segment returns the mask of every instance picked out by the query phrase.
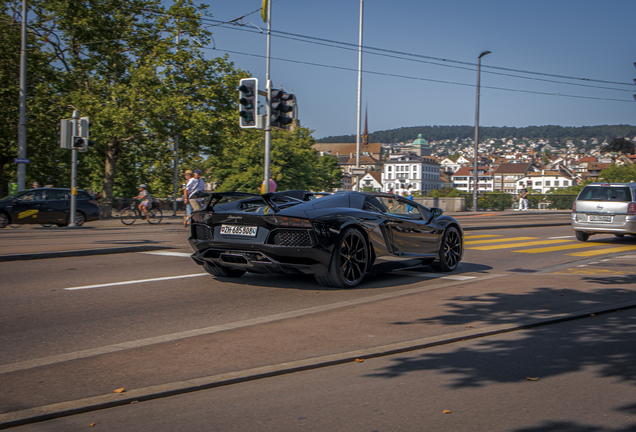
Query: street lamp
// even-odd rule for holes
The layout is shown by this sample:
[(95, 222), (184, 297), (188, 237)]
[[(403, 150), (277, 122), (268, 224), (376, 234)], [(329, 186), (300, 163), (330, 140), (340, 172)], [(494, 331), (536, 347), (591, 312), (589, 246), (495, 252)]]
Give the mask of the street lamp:
[(478, 212), (478, 154), (479, 132), (479, 111), (480, 89), (480, 78), (481, 58), (491, 53), (490, 51), (483, 51), (478, 58), (477, 78), (476, 95), (476, 109), (475, 124), (474, 153), (473, 176), (473, 211)]

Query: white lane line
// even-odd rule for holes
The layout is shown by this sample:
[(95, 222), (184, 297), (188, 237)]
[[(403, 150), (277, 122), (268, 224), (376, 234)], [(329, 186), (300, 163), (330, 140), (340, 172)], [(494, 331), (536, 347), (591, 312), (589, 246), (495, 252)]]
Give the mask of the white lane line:
[(559, 239), (574, 238), (575, 236), (570, 235), (568, 236), (564, 236), (552, 237), (548, 237), (548, 239)]
[(157, 251), (155, 252), (139, 252), (143, 254), (156, 255), (165, 256), (186, 257), (191, 257), (192, 253), (177, 252)]
[(69, 291), (89, 289), (100, 288), (104, 287), (117, 286), (132, 284), (161, 281), (177, 279), (192, 277), (203, 276), (208, 275), (208, 273), (200, 273), (196, 274), (185, 275), (166, 277), (146, 279), (127, 281), (111, 283), (93, 285), (65, 288), (63, 289)]
[(476, 276), (472, 276), (452, 275), (444, 276), (438, 273), (413, 272), (408, 271), (395, 271), (395, 273), (407, 276), (413, 276), (426, 278), (437, 279), (443, 279), (461, 281), (468, 280), (477, 278)]
[[(0, 365), (0, 374), (13, 372), (74, 360), (85, 358), (162, 343), (236, 329), (287, 319), (349, 307), (371, 303), (403, 296), (431, 291), (450, 286), (461, 285), (460, 281), (441, 282), (437, 281), (432, 281), (427, 284), (403, 290), (375, 295), (302, 309), (289, 311), (267, 316), (253, 318), (242, 321), (234, 322), (158, 336), (89, 349), (34, 359), (12, 364)], [(498, 278), (507, 275), (501, 274), (496, 274), (476, 278), (481, 281)]]

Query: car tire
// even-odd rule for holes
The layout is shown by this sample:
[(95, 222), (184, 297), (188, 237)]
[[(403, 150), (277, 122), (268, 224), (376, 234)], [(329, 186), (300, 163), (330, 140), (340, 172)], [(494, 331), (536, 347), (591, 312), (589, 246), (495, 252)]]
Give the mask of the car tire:
[(321, 285), (340, 288), (352, 288), (358, 285), (367, 273), (370, 261), (369, 247), (363, 234), (355, 228), (348, 228), (342, 232), (334, 248), (328, 270), (327, 276), (314, 276)]
[(247, 272), (244, 270), (228, 268), (229, 267), (218, 266), (207, 262), (202, 265), (205, 271), (214, 276), (220, 277), (224, 277), (235, 278), (240, 277)]
[(2, 212), (0, 212), (0, 228), (5, 228), (9, 223), (10, 222), (9, 217), (6, 213)]
[[(75, 226), (81, 226), (83, 225), (85, 221), (85, 217), (83, 213), (79, 211), (77, 211), (75, 217)], [(70, 215), (67, 224), (68, 227), (70, 224)]]
[(436, 271), (445, 272), (450, 272), (455, 270), (458, 266), (461, 260), (463, 253), (463, 244), (459, 230), (455, 227), (451, 226), (444, 232), (438, 253), (438, 260), (431, 265)]
[(615, 234), (614, 233), (615, 237), (621, 238), (625, 237), (625, 234)]
[(590, 236), (591, 235), (582, 231), (575, 231), (575, 234), (578, 241), (585, 242), (589, 239)]

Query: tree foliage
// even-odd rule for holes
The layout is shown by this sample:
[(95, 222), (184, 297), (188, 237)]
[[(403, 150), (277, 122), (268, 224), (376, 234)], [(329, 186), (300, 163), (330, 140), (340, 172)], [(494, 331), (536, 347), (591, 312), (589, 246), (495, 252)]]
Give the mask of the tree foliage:
[(604, 151), (615, 152), (620, 152), (624, 154), (634, 154), (635, 150), (634, 143), (627, 139), (623, 137), (619, 137), (611, 141), (608, 145), (603, 148)]
[[(102, 214), (109, 215), (113, 196), (134, 194), (138, 183), (148, 183), (154, 195), (171, 193), (173, 149), (175, 136), (179, 134), (179, 152), (182, 167), (189, 168), (205, 154), (216, 153), (240, 131), (236, 119), (236, 89), (240, 78), (247, 75), (236, 68), (226, 58), (206, 59), (199, 47), (208, 43), (212, 34), (201, 26), (201, 22), (206, 6), (195, 5), (193, 0), (178, 0), (168, 8), (160, 0), (29, 0), (29, 30), (46, 48), (61, 79), (56, 104), (59, 114), (69, 118), (74, 109), (91, 118), (90, 137), (96, 143), (95, 148), (80, 156), (78, 172), (78, 186), (102, 191)], [(10, 10), (19, 10), (19, 0), (7, 1)]]
[[(552, 143), (563, 142), (570, 139), (576, 141), (589, 140), (596, 137), (601, 142), (623, 136), (636, 136), (636, 126), (626, 125), (604, 125), (584, 127), (567, 127), (551, 125), (544, 126), (532, 126), (519, 128), (513, 127), (480, 127), (480, 140), (487, 140), (492, 139), (525, 138), (534, 140), (547, 139)], [(405, 127), (391, 130), (377, 131), (370, 134), (368, 142), (394, 143), (411, 141), (420, 134), (430, 141), (474, 139), (474, 126), (417, 126), (415, 127)], [(316, 140), (320, 143), (356, 143), (356, 135), (346, 135), (344, 136), (330, 136)]]
[[(57, 138), (55, 126), (62, 111), (61, 106), (63, 87), (60, 74), (51, 64), (52, 55), (43, 49), (43, 44), (33, 33), (27, 33), (28, 54), (27, 69), (27, 139), (29, 144), (27, 156), (31, 161), (27, 171), (27, 185), (36, 180), (41, 184), (48, 184), (61, 177), (70, 178), (70, 155), (58, 151)], [(17, 168), (13, 161), (18, 155), (19, 85), (21, 36), (21, 15), (5, 1), (0, 16), (0, 81), (3, 85), (0, 89), (0, 197), (8, 192), (7, 184), (16, 181)]]
[[(276, 181), (278, 190), (302, 189), (320, 191), (331, 191), (340, 185), (341, 172), (336, 159), (330, 156), (319, 157), (317, 152), (311, 146), (316, 142), (311, 136), (311, 131), (303, 127), (298, 127), (292, 131), (272, 131), (270, 177)], [(261, 185), (264, 177), (264, 148), (263, 133), (259, 131), (244, 130), (241, 139), (225, 147), (218, 153), (207, 160), (207, 172), (217, 185), (218, 191), (236, 191), (256, 193)]]
[(636, 181), (636, 165), (634, 164), (620, 166), (613, 164), (608, 168), (602, 170), (599, 176), (599, 179), (607, 182), (614, 183), (626, 183)]

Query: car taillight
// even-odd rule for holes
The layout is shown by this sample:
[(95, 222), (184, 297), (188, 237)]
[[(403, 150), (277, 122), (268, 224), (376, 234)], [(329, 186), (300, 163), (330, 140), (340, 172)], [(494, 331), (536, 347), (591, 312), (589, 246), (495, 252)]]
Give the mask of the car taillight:
[(288, 217), (280, 216), (267, 216), (265, 218), (267, 222), (273, 225), (288, 227), (307, 228), (312, 228), (312, 225), (310, 221), (306, 219)]
[(636, 213), (636, 203), (632, 202), (628, 204), (627, 215), (635, 215)]
[(574, 213), (576, 213), (576, 201), (573, 202), (572, 211)]

